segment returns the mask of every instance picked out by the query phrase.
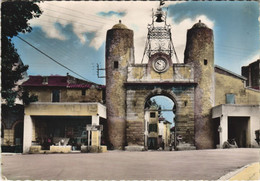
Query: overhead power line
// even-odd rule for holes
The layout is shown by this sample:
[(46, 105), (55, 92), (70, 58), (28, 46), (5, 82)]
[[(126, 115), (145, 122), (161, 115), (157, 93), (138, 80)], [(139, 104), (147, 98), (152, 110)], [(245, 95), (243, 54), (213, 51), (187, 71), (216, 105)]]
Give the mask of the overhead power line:
[(91, 24), (82, 23), (70, 20), (63, 18), (53, 16), (49, 15), (44, 14), (46, 15), (44, 16), (46, 16), (59, 19), (64, 20), (69, 22), (73, 22), (78, 24), (85, 25), (87, 26), (100, 28), (100, 26), (90, 25)]
[(48, 55), (36, 47), (34, 46), (30, 43), (19, 36), (17, 36), (18, 38), (29, 45), (33, 48), (37, 50), (39, 52), (47, 57), (59, 65), (73, 73), (86, 80), (87, 81), (92, 82), (90, 81), (76, 72), (64, 65)]
[(99, 16), (87, 13), (72, 9), (60, 6), (59, 6), (52, 4), (52, 6), (56, 6), (56, 7), (68, 10), (78, 13), (85, 15), (88, 15), (93, 17), (96, 18), (102, 19), (102, 20), (114, 22), (115, 21), (110, 19), (99, 17)]
[[(42, 24), (45, 23), (45, 24), (41, 26), (55, 27), (53, 26), (55, 26), (55, 22), (54, 22), (47, 20), (41, 19), (38, 21)], [(88, 31), (92, 32), (93, 31), (97, 29), (98, 28), (92, 27), (89, 26), (91, 25), (86, 25), (82, 24), (82, 26), (87, 27), (88, 27)], [(70, 21), (72, 22), (79, 23), (75, 21), (74, 21)], [(40, 26), (42, 25), (34, 25), (36, 26)], [(56, 18), (59, 19), (61, 18)], [(70, 20), (65, 20), (68, 21)]]
[(57, 11), (50, 9), (45, 8), (45, 10), (50, 11), (61, 14), (69, 16), (78, 18), (84, 20), (91, 21), (97, 23), (104, 24), (105, 21), (101, 22), (102, 21), (92, 20), (94, 19), (83, 18), (79, 16), (77, 16), (70, 14), (62, 12)]

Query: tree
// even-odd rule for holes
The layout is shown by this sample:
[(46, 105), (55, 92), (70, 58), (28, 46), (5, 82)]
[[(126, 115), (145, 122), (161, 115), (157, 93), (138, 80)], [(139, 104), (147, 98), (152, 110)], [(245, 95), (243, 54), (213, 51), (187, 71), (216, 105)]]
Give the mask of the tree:
[(28, 68), (28, 65), (23, 65), (19, 55), (16, 50), (13, 43), (11, 42), (11, 38), (18, 35), (21, 31), (21, 33), (31, 32), (32, 29), (27, 21), (33, 18), (37, 18), (43, 13), (35, 2), (19, 1), (16, 2), (3, 2), (1, 5), (1, 21), (2, 25), (1, 38), (2, 55), (1, 66), (1, 78), (2, 88), (1, 90), (2, 98), (5, 99), (8, 106), (11, 107), (13, 106), (16, 98), (22, 99), (25, 104), (27, 104), (30, 102), (37, 101), (37, 97), (33, 95), (30, 96), (28, 92), (24, 91), (17, 83), (18, 81), (22, 79)]

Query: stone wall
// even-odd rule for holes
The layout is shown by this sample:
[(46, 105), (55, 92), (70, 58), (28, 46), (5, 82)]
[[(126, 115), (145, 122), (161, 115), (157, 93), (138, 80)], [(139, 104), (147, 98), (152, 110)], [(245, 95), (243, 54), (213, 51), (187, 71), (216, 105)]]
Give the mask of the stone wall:
[(55, 90), (59, 90), (61, 91), (60, 96), (60, 102), (99, 102), (103, 103), (103, 97), (102, 91), (104, 91), (105, 90), (95, 89), (96, 88), (84, 89), (86, 90), (85, 95), (82, 95), (82, 90), (80, 89), (73, 89), (49, 87), (30, 87), (32, 88), (28, 88), (31, 94), (34, 94), (38, 96), (38, 102), (52, 102), (52, 91)]
[(258, 105), (260, 102), (260, 91), (247, 88), (245, 88), (244, 82), (245, 81), (240, 78), (238, 78), (230, 76), (220, 73), (216, 72), (215, 75), (216, 84), (215, 95), (215, 105), (226, 104), (226, 94), (234, 94), (235, 96), (235, 104), (248, 105)]
[(1, 107), (1, 121), (2, 125), (4, 128), (3, 133), (0, 134), (3, 134), (3, 138), (1, 144), (2, 145), (15, 145), (15, 125), (18, 123), (23, 122), (24, 118), (24, 106), (22, 105), (17, 105), (13, 107), (9, 107), (5, 105), (2, 104)]
[(12, 129), (4, 129), (4, 136), (3, 143), (0, 144), (4, 145), (14, 145), (14, 130)]
[[(194, 85), (184, 85), (180, 86), (176, 85), (164, 84), (166, 85), (160, 85), (160, 88), (157, 88), (157, 86), (151, 85), (128, 85), (127, 88), (127, 135), (127, 143), (130, 147), (130, 145), (137, 145), (144, 146), (144, 114), (145, 102), (153, 96), (159, 95), (163, 95), (173, 100), (177, 107), (176, 118), (177, 135), (182, 135), (184, 140), (185, 141), (190, 143), (194, 145)], [(192, 137), (192, 139), (188, 138)]]
[(82, 95), (82, 91), (77, 89), (67, 89), (66, 92), (62, 92), (63, 94), (61, 96), (61, 102), (101, 102), (102, 104), (103, 100), (102, 95), (102, 90), (91, 88), (85, 90), (85, 95)]
[(128, 67), (128, 74), (127, 81), (130, 82), (134, 82), (138, 81), (139, 82), (150, 82), (152, 83), (165, 81), (170, 82), (194, 82), (194, 70), (192, 65), (184, 64), (175, 64), (169, 67), (169, 68), (166, 72), (160, 73), (154, 71), (150, 64), (138, 65), (138, 64), (136, 65), (132, 65)]

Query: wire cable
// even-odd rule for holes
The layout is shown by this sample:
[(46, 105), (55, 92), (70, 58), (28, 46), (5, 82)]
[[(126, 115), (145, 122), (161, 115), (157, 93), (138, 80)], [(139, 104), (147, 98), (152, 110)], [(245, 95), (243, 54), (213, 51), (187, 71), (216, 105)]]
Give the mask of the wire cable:
[(50, 11), (61, 14), (73, 17), (79, 18), (84, 20), (91, 21), (97, 23), (104, 24), (105, 22), (106, 21), (103, 22), (95, 20), (84, 18), (83, 18), (79, 16), (77, 16), (70, 14), (62, 12), (60, 12), (50, 9), (45, 8), (45, 10)]
[(52, 6), (56, 6), (56, 7), (69, 10), (75, 12), (85, 15), (87, 15), (97, 18), (107, 21), (115, 22), (113, 21), (115, 20), (107, 19), (106, 19), (99, 17), (96, 15), (91, 14), (87, 13), (83, 13), (83, 12), (68, 8), (59, 6), (52, 4)]
[(87, 81), (91, 82), (93, 82), (89, 80), (79, 74), (66, 66), (62, 64), (56, 60), (45, 53), (36, 47), (34, 46), (30, 43), (19, 36), (17, 36), (18, 38), (29, 45), (33, 48), (37, 50), (39, 52), (47, 57), (59, 65), (66, 69), (82, 78)]
[(46, 16), (59, 19), (64, 20), (69, 22), (73, 22), (79, 24), (88, 26), (93, 27), (100, 28), (100, 26), (90, 25), (91, 24), (82, 23), (70, 20), (63, 18), (53, 16), (49, 15), (44, 14), (46, 15), (44, 16)]

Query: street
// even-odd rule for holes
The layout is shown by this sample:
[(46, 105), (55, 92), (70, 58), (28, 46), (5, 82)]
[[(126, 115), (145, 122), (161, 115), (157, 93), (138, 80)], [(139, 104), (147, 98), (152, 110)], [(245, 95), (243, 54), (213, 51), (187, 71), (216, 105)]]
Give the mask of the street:
[(183, 151), (154, 151), (138, 152), (116, 151), (109, 151), (105, 153), (81, 153), (59, 154), (43, 154), (11, 155), (2, 154), (2, 175), (11, 180), (22, 180), (31, 179), (29, 180), (42, 179), (54, 180), (69, 179), (75, 180), (82, 179), (91, 179), (100, 180), (124, 179), (153, 180), (157, 179), (200, 180), (215, 180), (228, 173), (254, 162), (259, 162), (259, 157), (260, 149), (240, 148), (242, 149), (225, 149), (205, 150)]

